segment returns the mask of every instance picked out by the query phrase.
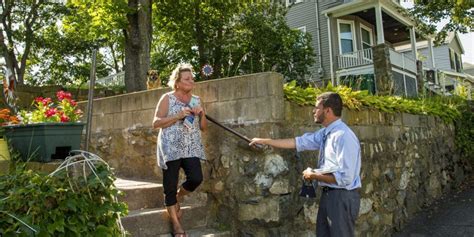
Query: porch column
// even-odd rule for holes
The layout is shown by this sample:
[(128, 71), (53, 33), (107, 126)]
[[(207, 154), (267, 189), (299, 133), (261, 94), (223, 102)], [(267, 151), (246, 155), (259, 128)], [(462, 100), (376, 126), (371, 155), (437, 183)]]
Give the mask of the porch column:
[(433, 45), (433, 40), (430, 36), (428, 39), (429, 57), (431, 64), (431, 69), (434, 69), (436, 67), (434, 58)]
[(327, 14), (326, 14), (328, 31), (328, 36), (329, 42), (328, 40), (329, 48), (330, 68), (331, 82), (332, 85), (335, 86), (334, 70), (333, 63), (332, 46), (331, 25), (330, 16)]
[(377, 44), (382, 44), (385, 42), (384, 35), (383, 25), (382, 10), (380, 5), (378, 3), (375, 7), (376, 24), (377, 40)]
[(411, 48), (413, 55), (413, 59), (416, 63), (417, 59), (417, 54), (416, 39), (415, 28), (413, 25), (410, 29), (410, 36), (411, 46), (412, 50)]

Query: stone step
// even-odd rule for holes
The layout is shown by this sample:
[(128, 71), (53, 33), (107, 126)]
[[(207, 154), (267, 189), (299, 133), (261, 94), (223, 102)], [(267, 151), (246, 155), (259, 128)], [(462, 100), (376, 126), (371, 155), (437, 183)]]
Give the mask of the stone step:
[[(209, 229), (205, 228), (207, 229), (193, 229), (185, 232), (190, 237), (232, 237), (232, 235), (230, 231), (220, 231), (213, 229)], [(161, 234), (163, 235), (158, 235), (158, 237), (170, 237), (173, 235), (169, 234)]]
[(154, 208), (164, 208), (164, 203), (163, 188), (162, 184), (146, 181), (133, 180), (118, 178), (115, 182), (116, 187), (125, 194), (119, 197), (119, 201), (126, 202), (130, 211), (133, 210), (145, 209)]
[[(130, 211), (128, 216), (122, 218), (122, 223), (124, 227), (132, 236), (143, 237), (156, 236), (170, 234), (172, 231), (172, 227), (169, 218), (169, 216), (165, 208), (156, 208), (152, 209), (147, 209)], [(183, 214), (181, 222), (185, 230), (190, 230), (198, 228), (204, 228), (207, 224), (207, 207), (198, 207), (182, 206)]]

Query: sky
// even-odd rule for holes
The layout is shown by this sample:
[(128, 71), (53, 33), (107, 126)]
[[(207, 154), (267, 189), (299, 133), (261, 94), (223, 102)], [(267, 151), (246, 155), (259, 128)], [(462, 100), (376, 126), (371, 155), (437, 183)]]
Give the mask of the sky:
[(466, 63), (474, 64), (474, 32), (471, 32), (467, 34), (459, 34), (459, 36), (463, 46), (465, 52), (462, 58), (463, 60), (463, 62), (468, 62)]

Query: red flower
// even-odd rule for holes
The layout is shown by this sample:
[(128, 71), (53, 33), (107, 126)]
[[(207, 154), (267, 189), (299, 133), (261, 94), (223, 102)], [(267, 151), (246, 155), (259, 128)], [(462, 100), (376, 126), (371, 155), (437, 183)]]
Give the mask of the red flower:
[(52, 102), (51, 98), (49, 98), (37, 97), (36, 99), (35, 97), (35, 102), (39, 104), (40, 103), (41, 103), (46, 106), (47, 105)]
[(61, 122), (69, 122), (70, 120), (70, 118), (64, 114), (60, 117)]
[(57, 92), (56, 95), (59, 101), (60, 101), (64, 100), (62, 99), (71, 100), (72, 96), (71, 93), (62, 91), (63, 90), (61, 90)]
[(78, 103), (74, 100), (72, 99), (71, 98), (70, 103), (72, 106), (76, 106), (77, 104)]
[(57, 109), (55, 108), (49, 108), (45, 113), (46, 117), (48, 117), (48, 118), (53, 116), (57, 113)]
[(44, 98), (42, 97), (36, 97), (35, 100), (36, 103), (38, 103), (42, 102)]

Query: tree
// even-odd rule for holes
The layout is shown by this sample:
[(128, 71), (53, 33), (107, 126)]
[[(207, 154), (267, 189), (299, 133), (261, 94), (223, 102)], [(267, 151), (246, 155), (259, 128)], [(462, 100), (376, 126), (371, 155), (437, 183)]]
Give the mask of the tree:
[(474, 1), (468, 0), (414, 0), (414, 7), (410, 10), (413, 15), (427, 24), (427, 27), (421, 29), (426, 33), (434, 33), (436, 30), (436, 24), (445, 19), (449, 19), (448, 23), (444, 25), (442, 29), (438, 34), (436, 38), (436, 42), (442, 42), (446, 36), (448, 32), (455, 32), (466, 33), (474, 30)]
[[(154, 24), (160, 31), (154, 33), (154, 38), (160, 47), (153, 47), (152, 58), (153, 66), (166, 73), (176, 62), (185, 61), (190, 62), (198, 69), (208, 63), (215, 67), (213, 78), (267, 71), (277, 71), (282, 73), (288, 78), (302, 77), (307, 71), (308, 66), (314, 62), (309, 35), (289, 28), (286, 24), (285, 18), (286, 10), (280, 5), (265, 2), (241, 1), (237, 4), (225, 1), (197, 2), (193, 1), (173, 3), (166, 1), (160, 1), (157, 5)], [(158, 56), (163, 60), (156, 60)]]
[(146, 89), (146, 74), (149, 68), (150, 60), (151, 30), (152, 31), (151, 17), (152, 0), (126, 0), (102, 1), (72, 0), (69, 5), (74, 12), (68, 15), (68, 19), (65, 24), (71, 33), (80, 34), (80, 38), (93, 42), (101, 42), (102, 49), (106, 48), (112, 60), (108, 65), (112, 66), (117, 73), (124, 64), (125, 73), (125, 85), (128, 92), (138, 91)]
[(1, 55), (5, 58), (6, 67), (11, 70), (16, 77), (19, 84), (23, 84), (24, 80), (25, 72), (28, 66), (28, 61), (35, 47), (41, 47), (43, 40), (41, 36), (42, 31), (49, 26), (54, 25), (64, 9), (62, 4), (51, 1), (41, 0), (31, 1), (0, 0), (0, 50)]
[(127, 12), (127, 18), (128, 22), (127, 26), (124, 30), (125, 42), (125, 83), (127, 91), (130, 92), (142, 90), (146, 90), (146, 77), (150, 64), (150, 51), (152, 35), (152, 0), (128, 0), (128, 6), (131, 10)]
[(233, 31), (234, 35), (231, 38), (236, 40), (228, 48), (228, 53), (229, 60), (226, 61), (227, 73), (229, 76), (241, 74), (270, 71), (274, 71), (282, 73), (287, 80), (294, 80), (303, 81), (305, 76), (309, 72), (308, 67), (314, 63), (314, 55), (310, 35), (300, 31), (290, 29), (286, 22), (286, 8), (279, 4), (259, 3), (244, 9), (242, 13), (238, 17)]

